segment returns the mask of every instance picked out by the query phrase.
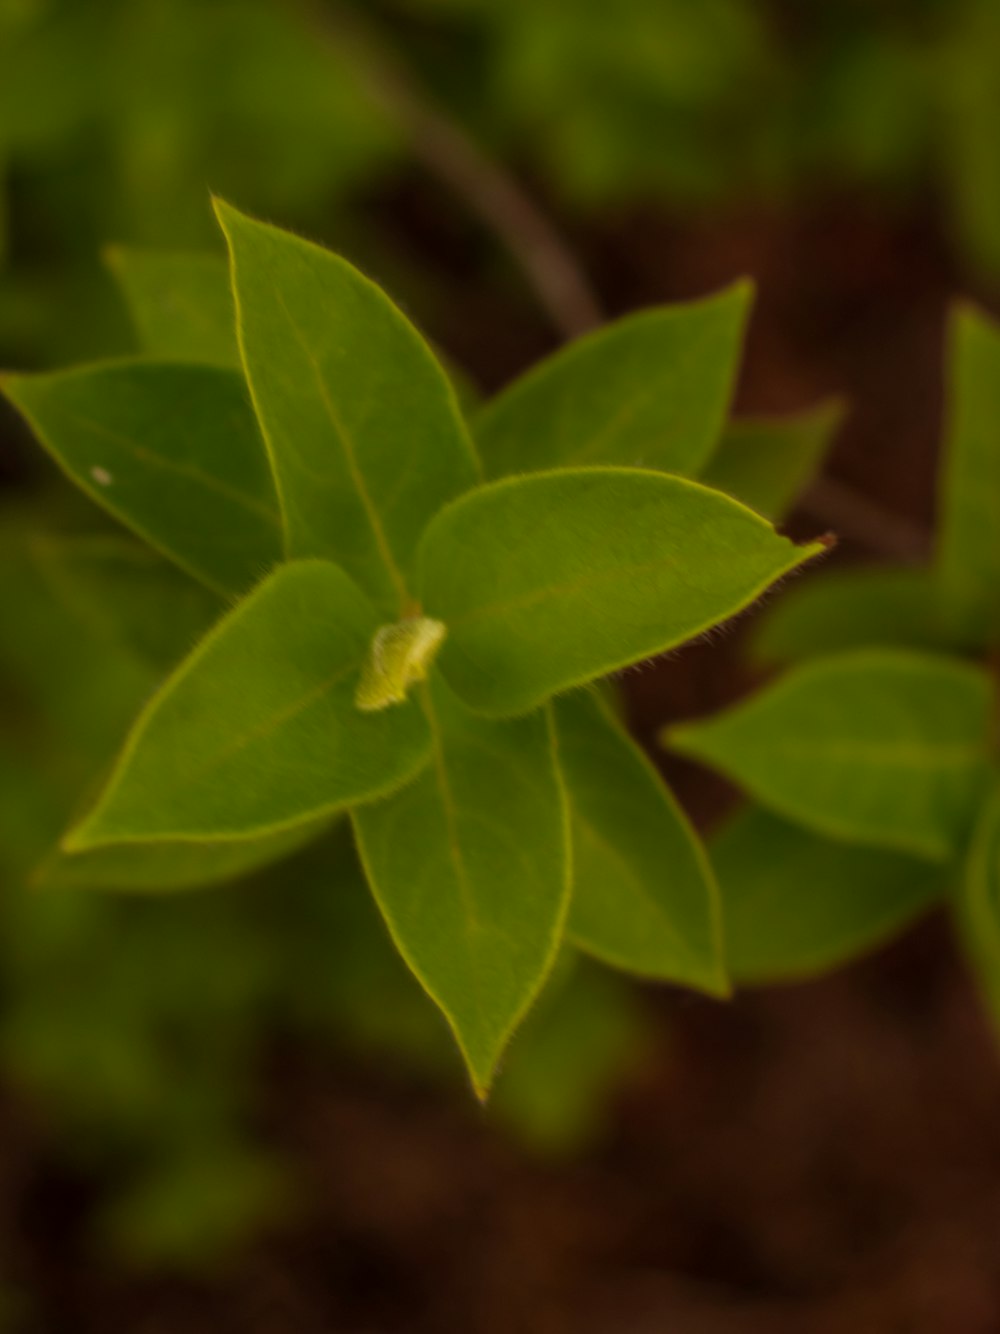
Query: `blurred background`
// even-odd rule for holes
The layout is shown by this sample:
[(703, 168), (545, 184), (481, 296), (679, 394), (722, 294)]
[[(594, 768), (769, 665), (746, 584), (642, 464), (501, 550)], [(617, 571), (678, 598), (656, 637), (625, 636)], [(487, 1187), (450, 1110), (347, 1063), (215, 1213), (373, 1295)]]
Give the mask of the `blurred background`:
[[(581, 1334), (828, 1334), (864, 1330), (981, 1334), (1000, 1328), (1000, 1065), (992, 1036), (942, 920), (932, 917), (880, 954), (813, 983), (743, 994), (725, 1007), (571, 963), (514, 1048), (490, 1109), (474, 1105), (442, 1024), (395, 958), (362, 891), (330, 894), (330, 865), (346, 883), (357, 875), (340, 834), (246, 883), (164, 898), (32, 889), (31, 875), (94, 765), (150, 688), (149, 654), (108, 634), (87, 550), (114, 530), (59, 483), (19, 422), (0, 405), (0, 1330), (23, 1334), (114, 1332)], [(697, 296), (750, 273), (759, 287), (737, 406), (746, 412), (794, 412), (834, 393), (852, 404), (823, 473), (790, 522), (796, 534), (840, 531), (839, 562), (910, 559), (928, 549), (933, 523), (946, 309), (961, 294), (996, 310), (1000, 296), (1000, 3), (992, 0), (355, 0), (0, 0), (0, 367), (32, 370), (132, 352), (136, 339), (107, 257), (115, 245), (220, 250), (208, 192), (338, 249), (377, 279), (485, 393), (570, 337), (635, 307)], [(745, 686), (737, 633), (626, 680), (627, 709), (637, 734), (723, 702)], [(730, 800), (717, 781), (659, 757), (691, 812), (709, 826)]]

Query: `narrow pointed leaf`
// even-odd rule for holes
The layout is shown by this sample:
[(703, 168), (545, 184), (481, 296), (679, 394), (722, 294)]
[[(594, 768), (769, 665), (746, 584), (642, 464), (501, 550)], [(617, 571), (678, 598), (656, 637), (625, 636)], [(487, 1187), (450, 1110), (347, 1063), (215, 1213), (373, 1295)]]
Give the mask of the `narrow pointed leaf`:
[(67, 474), (95, 501), (187, 571), (221, 593), (240, 593), (257, 580), (281, 557), (280, 520), (267, 458), (241, 375), (221, 368), (121, 361), (52, 375), (5, 376), (2, 387)]
[(429, 754), (429, 734), (418, 707), (409, 703), (375, 714), (362, 714), (353, 704), (358, 677), (379, 619), (369, 601), (336, 566), (320, 560), (285, 564), (238, 605), (179, 667), (143, 712), (95, 809), (66, 841), (70, 851), (111, 843), (189, 839), (233, 839), (276, 832), (389, 791), (412, 776)]
[(222, 612), (221, 601), (202, 585), (181, 572), (152, 549), (123, 533), (66, 534), (46, 531), (40, 527), (32, 529), (25, 539), (25, 546), (52, 595), (78, 623), (98, 639), (163, 673), (189, 652)]
[(734, 982), (764, 984), (805, 978), (836, 966), (891, 937), (947, 892), (947, 876), (941, 867), (891, 851), (829, 840), (758, 809), (749, 809), (730, 821), (708, 846), (722, 894), (727, 960)]
[(956, 899), (956, 918), (961, 937), (995, 1024), (1000, 1025), (1000, 787), (994, 787), (979, 812)]
[(949, 596), (980, 629), (983, 641), (995, 642), (1000, 632), (997, 590), (1000, 585), (1000, 359), (1000, 327), (983, 313), (969, 307), (958, 310), (953, 318), (949, 423), (945, 447), (941, 485), (943, 504), (938, 562)]
[(796, 661), (860, 648), (880, 646), (948, 650), (973, 647), (954, 620), (939, 579), (928, 567), (862, 567), (824, 571), (785, 590), (767, 613), (752, 640), (752, 654), (762, 662)]
[(682, 811), (646, 757), (592, 695), (579, 691), (555, 702), (561, 764), (570, 807), (573, 839), (574, 886), (567, 935), (578, 947), (614, 966), (647, 976), (688, 985), (719, 995), (726, 992), (717, 888), (708, 859)]
[(710, 719), (669, 729), (667, 744), (722, 771), (774, 812), (831, 837), (884, 847), (942, 861), (956, 854), (969, 828), (987, 775), (993, 694), (987, 673), (953, 659), (892, 650), (865, 650), (804, 664), (752, 698)]
[(361, 854), (372, 888), (399, 950), (452, 1025), (478, 1093), (485, 1096), (504, 1046), (543, 985), (554, 960), (562, 932), (569, 893), (570, 856), (567, 812), (557, 761), (553, 724), (547, 710), (513, 722), (495, 723), (469, 714), (435, 678), (421, 691), (434, 739), (434, 758), (417, 780), (387, 799), (354, 811)]
[(781, 519), (793, 506), (816, 472), (844, 415), (840, 403), (828, 403), (807, 412), (785, 418), (734, 420), (726, 427), (718, 448), (699, 475), (699, 480), (740, 500), (759, 513), (775, 521)]
[(227, 841), (184, 841), (116, 844), (75, 853), (57, 849), (38, 869), (33, 878), (36, 886), (55, 889), (86, 888), (132, 892), (159, 892), (202, 887), (236, 879), (289, 856), (319, 837), (328, 828), (329, 820), (325, 818), (257, 838)]
[(714, 448), (728, 410), (752, 288), (744, 282), (704, 300), (640, 312), (583, 337), (534, 368), (491, 402), (477, 419), (477, 435), (487, 473), (492, 477), (538, 469), (599, 464), (639, 466), (686, 474), (696, 473)]
[(418, 333), (382, 291), (341, 258), (220, 204), (217, 209), (230, 246), (242, 354), (256, 408), (271, 454), (286, 523), (290, 556), (325, 556), (336, 561), (381, 605), (401, 615), (409, 601), (409, 579), (417, 542), (429, 519), (443, 504), (476, 483), (477, 464), (448, 379)]
[(161, 251), (115, 246), (107, 252), (106, 261), (124, 296), (143, 353), (158, 360), (208, 364), (240, 369), (240, 360), (228, 266), (224, 257), (210, 253)]
[(595, 468), (529, 475), (483, 486), (444, 509), (429, 526), (422, 546), (420, 590), (425, 613), (445, 623), (448, 633), (437, 660), (451, 687), (471, 708), (497, 716), (525, 713), (553, 694), (662, 651), (699, 634), (749, 604), (772, 582), (824, 548), (820, 544), (799, 548), (777, 534), (767, 522), (737, 502), (697, 484), (663, 474), (633, 469)]

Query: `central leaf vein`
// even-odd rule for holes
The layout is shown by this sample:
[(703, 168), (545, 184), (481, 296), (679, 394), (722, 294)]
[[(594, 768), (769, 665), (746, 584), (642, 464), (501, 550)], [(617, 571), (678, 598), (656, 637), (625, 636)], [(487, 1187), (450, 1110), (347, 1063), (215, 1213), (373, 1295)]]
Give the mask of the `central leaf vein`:
[(253, 728), (236, 737), (227, 745), (190, 773), (190, 780), (201, 778), (254, 743), (271, 735), (321, 699), (338, 684), (360, 669), (362, 659), (358, 658), (320, 682), (288, 705)]
[(309, 365), (314, 377), (318, 395), (341, 448), (351, 481), (361, 502), (379, 554), (397, 594), (402, 609), (410, 601), (407, 587), (394, 557), (378, 512), (368, 488), (366, 480), (358, 461), (357, 452), (353, 439), (329, 393), (320, 364), (311, 346), (291, 312), (280, 288), (275, 288), (275, 296)]

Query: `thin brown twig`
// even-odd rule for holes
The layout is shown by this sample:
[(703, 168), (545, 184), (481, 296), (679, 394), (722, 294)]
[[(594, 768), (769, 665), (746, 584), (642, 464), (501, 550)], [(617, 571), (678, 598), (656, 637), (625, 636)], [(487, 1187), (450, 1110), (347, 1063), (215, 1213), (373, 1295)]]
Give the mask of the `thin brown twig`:
[(415, 84), (359, 17), (339, 7), (321, 10), (314, 7), (315, 18), (342, 56), (346, 51), (357, 56), (356, 69), (369, 96), (408, 137), (414, 155), (436, 176), (447, 184), (502, 241), (522, 270), (557, 330), (565, 337), (574, 338), (600, 325), (603, 318), (597, 298), (570, 250), (548, 218), (513, 177), (497, 164)]

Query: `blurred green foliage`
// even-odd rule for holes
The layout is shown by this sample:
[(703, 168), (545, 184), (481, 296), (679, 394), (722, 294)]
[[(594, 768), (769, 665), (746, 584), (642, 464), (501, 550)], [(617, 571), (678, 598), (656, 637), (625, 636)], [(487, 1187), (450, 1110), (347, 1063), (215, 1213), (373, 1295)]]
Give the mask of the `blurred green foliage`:
[(19, 365), (68, 360), (126, 345), (124, 314), (96, 260), (109, 241), (197, 247), (214, 243), (205, 191), (212, 189), (252, 211), (333, 239), (339, 209), (404, 161), (407, 128), (371, 88), (384, 79), (377, 52), (394, 52), (413, 81), (491, 150), (526, 166), (563, 207), (585, 210), (649, 199), (698, 208), (747, 199), (782, 203), (830, 188), (862, 189), (894, 202), (919, 194), (939, 200), (957, 248), (971, 265), (1000, 276), (1000, 161), (993, 144), (1000, 111), (1000, 7), (988, 0), (702, 0), (618, 0), (613, 13), (595, 0), (314, 0), (86, 0), (0, 0), (0, 249), (10, 260), (0, 283), (0, 352)]
[[(386, 0), (386, 11), (413, 22), (417, 49), (428, 51), (426, 73), (443, 101), (505, 152), (532, 167), (548, 192), (589, 208), (653, 198), (696, 207), (749, 199), (785, 202), (830, 188), (865, 189), (891, 201), (930, 191), (941, 199), (956, 243), (972, 263), (1000, 276), (1000, 159), (995, 150), (995, 128), (1000, 118), (1000, 9), (993, 0), (650, 0), (618, 0), (612, 10), (597, 0)], [(463, 78), (442, 50), (461, 50)]]
[[(360, 872), (345, 821), (318, 843), (248, 880), (197, 893), (139, 896), (40, 884), (38, 876), (71, 814), (93, 788), (142, 701), (215, 610), (212, 598), (146, 548), (101, 521), (60, 489), (36, 507), (0, 507), (0, 809), (4, 815), (0, 843), (0, 1072), (36, 1110), (50, 1147), (104, 1186), (105, 1206), (96, 1219), (93, 1244), (132, 1264), (204, 1267), (289, 1211), (298, 1197), (294, 1178), (253, 1130), (266, 1051), (292, 1036), (372, 1062), (390, 1055), (393, 1070), (459, 1085), (464, 1078), (446, 1027), (391, 945)], [(567, 958), (552, 997), (530, 1023), (499, 1085), (496, 1117), (544, 1154), (573, 1152), (600, 1130), (609, 1089), (643, 1049), (643, 1021), (624, 982)], [(88, 577), (99, 559), (101, 598), (88, 596)]]
[(3, 0), (0, 4), (0, 166), (7, 183), (6, 231), (10, 268), (0, 290), (0, 345), (13, 346), (19, 360), (66, 359), (121, 342), (125, 330), (98, 261), (100, 247), (112, 240), (206, 246), (216, 242), (208, 199), (208, 189), (305, 225), (319, 225), (345, 193), (370, 178), (393, 152), (398, 136), (361, 88), (354, 62), (321, 37), (295, 5), (268, 0)]
[[(199, 1263), (287, 1207), (290, 1183), (252, 1135), (252, 1092), (264, 1035), (293, 1031), (371, 1051), (391, 1050), (415, 1068), (460, 1079), (443, 1026), (388, 947), (341, 832), (243, 886), (160, 900), (34, 888), (31, 876), (117, 746), (128, 721), (205, 614), (191, 585), (177, 580), (176, 623), (168, 629), (143, 619), (144, 589), (174, 577), (147, 558), (133, 569), (123, 537), (85, 521), (86, 542), (113, 540), (124, 554), (115, 619), (96, 617), (79, 548), (69, 576), (60, 545), (79, 536), (80, 513), (58, 488), (29, 511), (20, 500), (0, 512), (0, 982), (0, 1073), (32, 1098), (53, 1139), (84, 1168), (114, 1183), (98, 1236), (137, 1262)], [(530, 172), (564, 212), (653, 200), (699, 209), (747, 199), (787, 203), (832, 185), (873, 191), (892, 202), (922, 195), (938, 199), (959, 255), (969, 266), (1000, 277), (1000, 6), (991, 0), (665, 0), (357, 0), (347, 9), (476, 140)], [(112, 242), (198, 247), (214, 244), (208, 187), (263, 215), (332, 239), (353, 201), (405, 161), (405, 131), (370, 95), (353, 46), (317, 25), (325, 10), (274, 0), (0, 0), (0, 361), (15, 366), (46, 365), (129, 349), (133, 333), (99, 255)], [(573, 1147), (597, 1128), (601, 1090), (632, 1061), (643, 1032), (629, 993), (600, 970), (568, 968), (564, 986), (531, 1022), (497, 1091), (496, 1111), (546, 1152)]]

